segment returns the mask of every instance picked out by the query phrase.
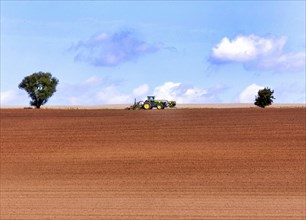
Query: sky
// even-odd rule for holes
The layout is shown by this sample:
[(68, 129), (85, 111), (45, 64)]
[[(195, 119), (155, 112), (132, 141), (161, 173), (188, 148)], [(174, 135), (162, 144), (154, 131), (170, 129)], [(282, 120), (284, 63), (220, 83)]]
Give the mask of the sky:
[(145, 100), (149, 94), (162, 99), (175, 100), (179, 103), (253, 103), (258, 90), (267, 87), (274, 90), (275, 103), (305, 103), (305, 52), (306, 48), (305, 37), (305, 1), (204, 1), (23, 1), (1, 0), (1, 106), (28, 106), (30, 100), (26, 92), (17, 87), (24, 77), (40, 71), (50, 73), (59, 80), (57, 90), (45, 105), (93, 105), (134, 103), (134, 99)]

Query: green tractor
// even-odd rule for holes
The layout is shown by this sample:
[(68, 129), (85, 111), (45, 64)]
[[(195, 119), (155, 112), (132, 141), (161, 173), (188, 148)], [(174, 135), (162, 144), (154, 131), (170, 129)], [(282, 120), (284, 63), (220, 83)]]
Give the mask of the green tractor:
[(161, 100), (155, 100), (155, 96), (147, 96), (147, 100), (144, 101), (142, 107), (146, 110), (154, 108), (157, 108), (159, 110), (169, 107), (170, 108), (172, 108), (176, 106), (176, 102), (175, 101)]

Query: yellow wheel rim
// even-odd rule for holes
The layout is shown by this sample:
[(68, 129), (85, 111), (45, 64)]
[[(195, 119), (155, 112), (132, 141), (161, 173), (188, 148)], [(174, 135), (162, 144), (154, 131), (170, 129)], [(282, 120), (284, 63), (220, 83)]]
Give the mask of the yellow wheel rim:
[(144, 104), (144, 108), (147, 109), (151, 108), (150, 107), (149, 104)]
[(159, 105), (156, 107), (159, 109), (161, 109), (161, 106)]

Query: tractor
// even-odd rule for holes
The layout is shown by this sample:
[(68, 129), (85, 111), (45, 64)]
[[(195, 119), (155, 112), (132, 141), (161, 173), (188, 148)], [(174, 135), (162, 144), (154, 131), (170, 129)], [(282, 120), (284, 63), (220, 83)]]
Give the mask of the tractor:
[(155, 100), (155, 96), (147, 96), (147, 100), (144, 101), (142, 107), (146, 110), (154, 108), (157, 108), (159, 110), (169, 107), (170, 108), (172, 108), (176, 106), (176, 102), (175, 101), (161, 100)]

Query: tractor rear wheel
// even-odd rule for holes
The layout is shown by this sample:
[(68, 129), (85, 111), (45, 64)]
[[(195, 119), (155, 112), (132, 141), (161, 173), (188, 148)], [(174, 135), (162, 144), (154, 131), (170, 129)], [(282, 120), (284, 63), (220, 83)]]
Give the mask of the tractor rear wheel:
[(160, 103), (157, 104), (157, 109), (159, 110), (164, 109), (164, 105)]
[(146, 110), (151, 109), (151, 104), (147, 102), (145, 102), (143, 106), (144, 109)]

